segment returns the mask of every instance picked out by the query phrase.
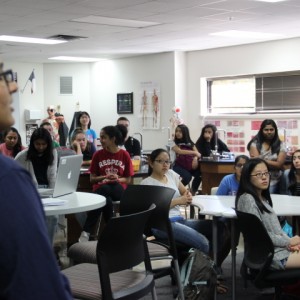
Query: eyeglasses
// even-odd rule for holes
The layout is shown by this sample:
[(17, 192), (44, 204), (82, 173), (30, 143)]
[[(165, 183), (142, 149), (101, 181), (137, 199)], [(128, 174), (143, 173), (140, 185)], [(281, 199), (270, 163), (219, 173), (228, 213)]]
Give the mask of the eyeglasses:
[(253, 174), (249, 175), (251, 176), (256, 176), (258, 178), (262, 178), (263, 176), (268, 177), (272, 174), (269, 172), (262, 172), (264, 173), (259, 173), (251, 175)]
[(53, 109), (47, 109), (47, 111), (53, 112), (55, 110)]
[(245, 164), (237, 164), (236, 163), (235, 168), (239, 168), (242, 169), (244, 165)]
[(155, 160), (155, 162), (159, 162), (157, 163), (164, 165), (162, 164), (166, 164), (170, 165), (172, 162), (168, 160)]
[(13, 82), (14, 78), (13, 71), (11, 70), (7, 70), (9, 71), (6, 71), (2, 73), (0, 73), (0, 80), (5, 80), (5, 81), (7, 85), (12, 82)]

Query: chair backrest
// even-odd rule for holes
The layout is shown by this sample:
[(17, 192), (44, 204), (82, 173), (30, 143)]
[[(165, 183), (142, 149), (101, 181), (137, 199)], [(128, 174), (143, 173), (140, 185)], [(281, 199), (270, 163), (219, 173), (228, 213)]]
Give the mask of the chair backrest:
[(211, 189), (211, 193), (209, 194), (213, 195), (217, 195), (216, 194), (218, 190), (218, 187), (212, 187)]
[(124, 215), (139, 212), (146, 209), (153, 203), (156, 205), (156, 208), (150, 217), (146, 225), (145, 232), (146, 236), (151, 228), (161, 229), (159, 230), (168, 231), (169, 216), (170, 204), (176, 191), (170, 188), (161, 186), (139, 185), (129, 185), (125, 191), (120, 201), (120, 215)]
[(151, 205), (147, 210), (124, 216), (111, 218), (105, 227), (97, 243), (97, 260), (103, 296), (103, 299), (112, 299), (111, 294), (109, 273), (117, 272), (123, 270), (129, 269), (143, 262), (144, 262), (147, 271), (151, 271), (151, 265), (148, 251), (143, 234), (145, 224), (152, 213), (155, 209), (155, 205)]
[(260, 219), (256, 216), (252, 214), (240, 211), (236, 211), (238, 219), (238, 224), (244, 238), (244, 262), (246, 265), (248, 267), (255, 270), (262, 270), (262, 268), (268, 268), (272, 261), (274, 253), (274, 246), (270, 238), (268, 233)]

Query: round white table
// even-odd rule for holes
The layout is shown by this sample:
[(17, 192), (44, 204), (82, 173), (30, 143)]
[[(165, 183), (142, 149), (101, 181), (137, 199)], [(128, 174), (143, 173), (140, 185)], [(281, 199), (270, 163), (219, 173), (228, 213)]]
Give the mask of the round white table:
[[(70, 194), (62, 196), (58, 198), (52, 198), (42, 199), (43, 203), (44, 202), (50, 203), (48, 205), (44, 205), (44, 209), (46, 216), (56, 215), (60, 215), (76, 213), (93, 210), (105, 206), (106, 200), (104, 196), (93, 193), (75, 192)], [(60, 204), (56, 205), (50, 205), (52, 200), (54, 203), (59, 203)], [(60, 203), (60, 200), (65, 203)]]

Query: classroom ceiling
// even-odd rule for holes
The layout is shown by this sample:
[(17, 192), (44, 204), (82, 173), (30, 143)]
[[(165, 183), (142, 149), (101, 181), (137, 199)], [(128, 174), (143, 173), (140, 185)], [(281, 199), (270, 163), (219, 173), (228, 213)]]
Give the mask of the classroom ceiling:
[[(75, 56), (113, 59), (155, 53), (174, 51), (188, 51), (208, 49), (273, 40), (292, 38), (300, 36), (300, 0), (289, 0), (284, 2), (270, 3), (253, 0), (0, 0), (0, 35), (14, 35), (41, 38), (47, 38), (58, 35), (64, 35), (79, 36), (84, 38), (57, 45), (46, 45), (28, 44), (0, 41), (0, 55), (3, 60), (10, 60), (26, 62), (52, 62), (47, 59), (54, 56)], [(244, 35), (238, 38), (214, 36), (209, 34), (227, 30), (237, 30), (266, 33), (277, 35), (272, 37), (246, 38)], [(133, 28), (128, 25), (109, 25), (110, 18), (114, 18), (156, 23), (146, 27)], [(109, 18), (104, 23), (99, 17)]]

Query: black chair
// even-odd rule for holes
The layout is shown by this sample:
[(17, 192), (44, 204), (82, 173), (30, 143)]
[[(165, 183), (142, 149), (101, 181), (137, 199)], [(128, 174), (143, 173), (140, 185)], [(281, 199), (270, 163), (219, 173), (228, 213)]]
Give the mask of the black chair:
[[(138, 299), (144, 296), (150, 292), (152, 293), (152, 299), (157, 299), (155, 287), (147, 245), (143, 235), (145, 224), (155, 208), (154, 204), (149, 209), (135, 214), (112, 218), (105, 227), (99, 239), (96, 252), (97, 258), (97, 264), (90, 264), (86, 263), (76, 265), (62, 271), (68, 278), (70, 282), (72, 293), (74, 298), (85, 299), (102, 299), (106, 300), (119, 299)], [(144, 261), (145, 268), (145, 272), (135, 271), (131, 269)]]
[(244, 257), (241, 269), (241, 274), (245, 281), (249, 280), (259, 289), (271, 287), (275, 287), (275, 299), (280, 299), (280, 295), (282, 294), (282, 286), (297, 283), (300, 277), (300, 268), (276, 270), (270, 269), (274, 254), (274, 246), (269, 236), (269, 235), (260, 219), (255, 215), (240, 211), (236, 211), (239, 226), (244, 238)]
[(156, 205), (156, 209), (150, 217), (145, 227), (145, 236), (152, 236), (151, 228), (155, 228), (164, 231), (167, 235), (167, 240), (157, 240), (147, 241), (151, 261), (158, 260), (171, 259), (172, 261), (170, 267), (161, 268), (153, 270), (155, 278), (158, 278), (169, 275), (175, 280), (178, 287), (180, 299), (184, 299), (182, 283), (181, 284), (180, 275), (178, 250), (187, 253), (189, 249), (187, 246), (176, 243), (173, 234), (171, 223), (169, 219), (169, 215), (170, 205), (175, 192), (173, 189), (161, 186), (135, 185), (129, 185), (127, 188), (120, 202), (120, 215), (124, 215), (138, 212), (144, 210), (150, 203), (154, 203)]
[[(151, 228), (156, 228), (164, 231), (167, 233), (168, 239), (163, 241), (153, 241), (147, 242), (151, 261), (170, 259), (172, 262), (170, 267), (156, 268), (153, 270), (155, 279), (170, 275), (177, 285), (182, 300), (184, 299), (182, 286), (180, 278), (179, 259), (177, 248), (179, 247), (180, 252), (187, 254), (189, 249), (187, 246), (175, 243), (172, 227), (169, 218), (169, 211), (171, 202), (175, 191), (167, 187), (138, 185), (129, 185), (122, 196), (120, 203), (120, 215), (125, 215), (139, 212), (144, 210), (153, 203), (157, 206), (147, 223), (144, 231), (146, 236), (152, 235)], [(71, 258), (74, 263), (96, 263), (96, 241), (90, 241), (85, 243), (77, 243), (71, 246), (68, 251), (68, 257)]]

